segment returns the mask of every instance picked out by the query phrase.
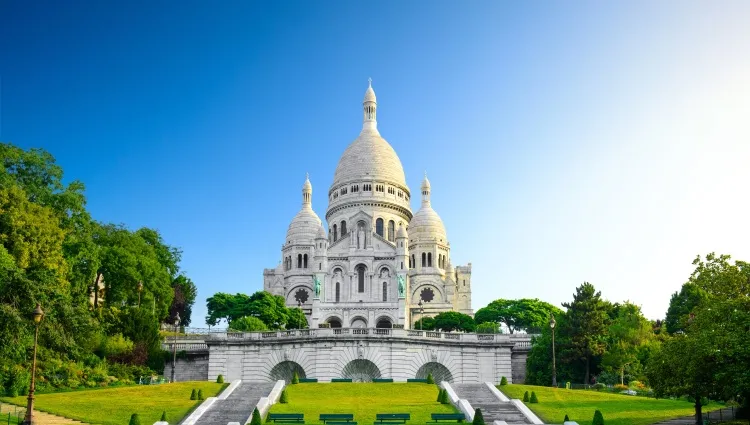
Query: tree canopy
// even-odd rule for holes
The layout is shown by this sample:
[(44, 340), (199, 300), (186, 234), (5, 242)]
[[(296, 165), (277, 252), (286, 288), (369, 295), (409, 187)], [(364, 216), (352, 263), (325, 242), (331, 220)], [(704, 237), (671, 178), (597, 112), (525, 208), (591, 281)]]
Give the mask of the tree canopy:
[(488, 322), (495, 322), (504, 324), (510, 334), (520, 330), (530, 333), (537, 333), (542, 328), (548, 326), (550, 314), (558, 315), (562, 314), (562, 310), (548, 303), (535, 299), (519, 299), (515, 300), (499, 299), (489, 303), (486, 307), (477, 310), (474, 317), (477, 324)]
[(258, 291), (249, 296), (241, 293), (235, 294), (217, 293), (207, 299), (207, 311), (206, 322), (212, 326), (217, 325), (221, 320), (225, 320), (231, 328), (234, 321), (246, 317), (256, 317), (269, 329), (274, 329), (307, 327), (307, 321), (302, 311), (297, 308), (286, 308), (284, 297), (272, 294), (265, 291)]

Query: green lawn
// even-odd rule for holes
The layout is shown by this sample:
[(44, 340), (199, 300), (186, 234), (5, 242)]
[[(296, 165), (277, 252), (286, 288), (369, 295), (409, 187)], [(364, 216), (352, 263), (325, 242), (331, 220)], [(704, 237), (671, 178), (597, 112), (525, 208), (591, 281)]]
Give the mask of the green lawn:
[[(192, 388), (202, 389), (205, 398), (215, 396), (227, 385), (200, 381), (202, 382), (182, 382), (170, 384), (134, 386), (45, 394), (35, 396), (35, 408), (39, 410), (92, 424), (113, 425), (126, 425), (133, 413), (138, 413), (142, 424), (149, 425), (159, 420), (163, 411), (166, 411), (169, 423), (176, 423), (202, 401), (189, 400)], [(25, 406), (26, 397), (2, 398), (3, 401)]]
[(361, 424), (372, 424), (377, 413), (411, 413), (409, 424), (424, 424), (431, 420), (430, 413), (452, 413), (456, 411), (451, 405), (443, 405), (437, 402), (438, 389), (436, 385), (420, 383), (305, 383), (287, 386), (288, 404), (276, 404), (271, 407), (270, 413), (304, 413), (306, 424), (320, 424), (319, 413), (353, 413), (355, 421)]
[[(507, 385), (497, 387), (510, 398), (523, 399), (524, 391), (535, 391), (539, 400), (538, 404), (526, 403), (528, 407), (544, 421), (548, 423), (561, 424), (566, 414), (572, 420), (582, 424), (590, 424), (596, 409), (601, 411), (607, 425), (648, 425), (667, 419), (685, 416), (694, 414), (694, 408), (692, 404), (686, 401), (657, 399), (583, 390), (570, 390), (545, 387), (522, 385)], [(723, 407), (717, 403), (704, 407), (704, 411), (713, 410)]]

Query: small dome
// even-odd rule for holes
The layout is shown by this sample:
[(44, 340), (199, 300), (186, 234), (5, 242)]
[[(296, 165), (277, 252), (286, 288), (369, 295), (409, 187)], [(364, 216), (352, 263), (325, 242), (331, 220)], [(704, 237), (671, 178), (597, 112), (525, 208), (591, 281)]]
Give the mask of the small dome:
[(438, 242), (448, 243), (447, 234), (442, 220), (429, 204), (423, 204), (419, 211), (414, 215), (409, 224), (409, 234), (410, 240), (417, 241), (429, 241), (434, 240)]
[(363, 103), (369, 102), (373, 102), (377, 103), (375, 93), (372, 87), (371, 82), (372, 84), (372, 78), (368, 79), (368, 88), (366, 91), (364, 98)]
[(396, 235), (397, 238), (408, 238), (408, 234), (404, 226), (402, 225), (400, 225)]
[(324, 229), (322, 225), (321, 225), (318, 230), (317, 238), (320, 239), (326, 239), (327, 237)]
[(312, 244), (322, 226), (321, 220), (313, 210), (309, 206), (304, 206), (292, 220), (288, 228), (286, 239), (287, 243), (308, 243)]
[(426, 174), (426, 171), (424, 177), (422, 184), (421, 183), (421, 188), (423, 191), (426, 190), (430, 190), (431, 188), (431, 186)]

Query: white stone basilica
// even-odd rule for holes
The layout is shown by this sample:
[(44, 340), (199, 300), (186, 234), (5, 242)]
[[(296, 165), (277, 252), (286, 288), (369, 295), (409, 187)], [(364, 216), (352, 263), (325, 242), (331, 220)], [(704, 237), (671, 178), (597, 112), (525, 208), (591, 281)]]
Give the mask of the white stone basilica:
[(471, 315), (471, 265), (454, 267), (451, 262), (450, 246), (444, 224), (431, 205), (431, 187), (426, 175), (421, 185), (421, 208), (413, 215), (410, 205), (411, 195), (400, 160), (393, 148), (379, 133), (376, 120), (377, 104), (374, 91), (370, 85), (366, 91), (363, 104), (364, 121), (361, 133), (346, 149), (340, 159), (329, 192), (329, 203), (326, 215), (328, 233), (311, 205), (312, 185), (307, 178), (302, 189), (302, 207), (290, 223), (282, 250), (282, 261), (276, 269), (264, 269), (264, 290), (284, 296), (289, 307), (302, 306), (313, 329), (325, 324), (331, 327), (408, 328), (423, 315), (428, 316), (451, 310)]

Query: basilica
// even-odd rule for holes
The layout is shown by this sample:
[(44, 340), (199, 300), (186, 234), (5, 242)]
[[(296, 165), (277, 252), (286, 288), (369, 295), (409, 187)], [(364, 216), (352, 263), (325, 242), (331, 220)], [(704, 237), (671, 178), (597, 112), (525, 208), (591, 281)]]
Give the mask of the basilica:
[(301, 308), (305, 311), (310, 327), (355, 328), (410, 328), (419, 319), (447, 311), (456, 311), (471, 315), (471, 262), (466, 266), (454, 266), (451, 261), (450, 245), (444, 224), (431, 205), (431, 186), (426, 174), (420, 185), (421, 208), (412, 214), (411, 195), (400, 159), (392, 147), (379, 133), (377, 123), (377, 100), (371, 84), (366, 91), (363, 103), (363, 125), (361, 133), (345, 150), (338, 163), (328, 194), (328, 206), (325, 216), (328, 232), (312, 207), (312, 184), (307, 177), (302, 188), (302, 207), (290, 223), (281, 251), (281, 261), (276, 268), (264, 270), (264, 290), (285, 297), (287, 306)]

